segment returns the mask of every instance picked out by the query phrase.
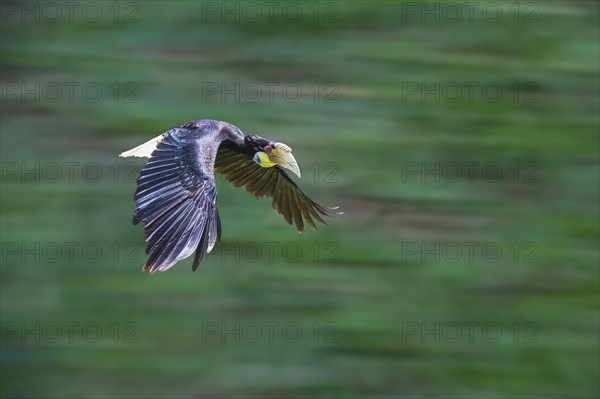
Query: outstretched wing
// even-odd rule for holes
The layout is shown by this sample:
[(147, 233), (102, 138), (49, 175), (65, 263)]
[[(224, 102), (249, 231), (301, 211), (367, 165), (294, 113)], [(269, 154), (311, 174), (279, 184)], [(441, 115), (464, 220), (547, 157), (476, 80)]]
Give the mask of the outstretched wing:
[(208, 249), (208, 253), (220, 238), (220, 222), (216, 204), (216, 188), (213, 177), (204, 173), (198, 161), (199, 145), (198, 141), (182, 139), (173, 134), (165, 134), (164, 139), (159, 143), (141, 172), (137, 182), (138, 186), (134, 196), (136, 207), (133, 219), (134, 224), (142, 223), (144, 227), (145, 239), (147, 243), (146, 253), (150, 255), (143, 269), (151, 272), (164, 271), (181, 259), (187, 258), (196, 250), (193, 266), (194, 271)]
[(335, 208), (330, 208), (319, 205), (308, 197), (291, 178), (284, 169), (277, 165), (270, 168), (264, 168), (260, 166), (248, 155), (241, 152), (233, 143), (225, 141), (220, 145), (215, 162), (215, 172), (219, 172), (232, 184), (236, 187), (242, 187), (259, 199), (264, 196), (273, 197), (273, 208), (279, 213), (283, 215), (286, 221), (290, 224), (294, 223), (299, 232), (304, 231), (304, 220), (316, 231), (315, 219), (321, 223), (327, 225), (321, 216), (336, 216)]

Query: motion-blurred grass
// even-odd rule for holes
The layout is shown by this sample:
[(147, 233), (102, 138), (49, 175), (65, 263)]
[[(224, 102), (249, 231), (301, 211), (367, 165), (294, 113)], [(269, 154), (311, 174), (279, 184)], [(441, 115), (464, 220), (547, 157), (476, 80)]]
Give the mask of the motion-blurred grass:
[[(403, 20), (403, 2), (341, 2), (333, 24), (306, 18), (295, 24), (280, 18), (264, 23), (203, 21), (201, 4), (190, 1), (139, 1), (138, 23), (124, 24), (103, 17), (100, 22), (22, 23), (15, 17), (1, 24), (1, 67), (3, 91), (13, 82), (97, 82), (105, 91), (99, 102), (3, 97), (1, 115), (1, 163), (98, 162), (105, 176), (97, 183), (63, 178), (54, 183), (3, 171), (1, 197), (1, 241), (34, 247), (36, 243), (98, 243), (103, 250), (101, 260), (90, 262), (77, 250), (73, 261), (62, 255), (56, 263), (3, 253), (1, 278), (3, 335), (9, 323), (96, 322), (105, 328), (100, 342), (35, 342), (13, 334), (2, 340), (1, 397), (98, 397), (297, 396), (578, 397), (598, 397), (599, 75), (599, 6), (593, 1), (537, 1), (536, 23), (515, 23), (511, 16), (490, 24), (477, 13), (474, 22), (420, 21), (418, 16)], [(184, 121), (200, 118), (227, 120), (244, 130), (290, 144), (303, 169), (302, 187), (320, 203), (340, 205), (347, 215), (324, 229), (299, 235), (272, 211), (269, 200), (258, 201), (218, 179), (224, 242), (194, 275), (188, 259), (165, 273), (152, 276), (138, 272), (146, 257), (138, 249), (131, 264), (125, 260), (127, 242), (143, 248), (142, 228), (130, 224), (135, 186), (120, 174), (115, 184), (110, 165), (127, 163), (116, 155)], [(202, 323), (299, 322), (304, 334), (300, 342), (202, 342)], [(202, 97), (202, 83), (296, 82), (304, 87), (301, 101), (250, 101)], [(505, 175), (494, 184), (477, 175), (475, 181), (439, 182), (401, 177), (407, 162), (434, 164), (474, 162), (500, 164)], [(501, 101), (437, 101), (406, 95), (406, 83), (498, 82), (505, 93)], [(402, 323), (466, 323), (499, 323), (504, 334), (498, 343), (441, 340), (405, 336)], [(406, 243), (460, 243), (497, 242), (505, 251), (499, 262), (462, 258), (457, 262), (405, 255)], [(238, 260), (226, 250), (262, 242), (298, 243), (303, 250), (299, 262), (289, 262), (276, 250), (275, 261)], [(137, 343), (114, 343), (108, 326), (135, 322)], [(136, 103), (115, 102), (109, 87), (116, 82), (137, 84)], [(337, 324), (337, 343), (313, 343), (310, 325)], [(537, 263), (515, 262), (509, 248), (516, 243), (538, 246)], [(314, 101), (310, 88), (315, 82), (335, 84), (337, 102)], [(535, 343), (515, 342), (512, 327), (530, 322), (538, 326)], [(514, 101), (512, 85), (537, 84), (536, 103)], [(514, 181), (510, 166), (535, 163), (537, 182)], [(326, 180), (326, 162), (335, 163), (334, 181)], [(507, 16), (513, 2), (500, 2)]]

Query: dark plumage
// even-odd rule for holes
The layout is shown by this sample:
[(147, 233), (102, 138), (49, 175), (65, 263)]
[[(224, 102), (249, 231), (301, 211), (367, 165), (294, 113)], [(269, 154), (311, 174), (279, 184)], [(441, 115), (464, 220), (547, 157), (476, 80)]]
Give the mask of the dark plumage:
[(217, 193), (213, 172), (219, 172), (236, 187), (243, 187), (257, 198), (272, 197), (274, 209), (282, 215), (289, 224), (294, 223), (299, 232), (303, 232), (305, 220), (312, 229), (316, 230), (315, 220), (326, 225), (323, 216), (333, 216), (340, 213), (331, 208), (320, 206), (309, 198), (288, 175), (285, 168), (299, 175), (299, 169), (289, 147), (281, 143), (275, 143), (258, 136), (245, 136), (237, 127), (225, 122), (209, 120), (198, 120), (185, 123), (144, 144), (122, 154), (120, 156), (150, 156), (149, 160), (142, 170), (137, 181), (138, 186), (134, 196), (136, 207), (133, 219), (134, 224), (142, 223), (147, 244), (146, 253), (150, 255), (144, 267), (151, 272), (166, 270), (179, 260), (186, 258), (196, 251), (191, 269), (195, 271), (205, 253), (210, 252), (221, 236), (221, 223), (216, 203)]

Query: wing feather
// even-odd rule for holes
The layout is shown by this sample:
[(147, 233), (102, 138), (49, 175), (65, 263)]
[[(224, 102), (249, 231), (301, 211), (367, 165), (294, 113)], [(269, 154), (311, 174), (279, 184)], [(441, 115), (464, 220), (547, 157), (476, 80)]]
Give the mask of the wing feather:
[[(197, 148), (197, 143), (192, 140), (186, 140), (168, 132), (157, 145), (148, 162), (142, 170), (138, 179), (138, 186), (135, 194), (136, 208), (133, 220), (134, 224), (143, 223), (147, 245), (146, 252), (150, 255), (143, 269), (152, 272), (167, 270), (179, 260), (188, 257), (196, 250), (195, 262), (201, 260), (207, 245), (205, 237), (211, 236), (212, 246), (220, 234), (220, 222), (215, 221), (216, 207), (216, 188), (213, 177), (205, 174), (195, 165)], [(219, 230), (214, 232), (212, 226), (216, 222)]]
[(215, 162), (215, 172), (221, 173), (234, 187), (242, 187), (259, 199), (265, 196), (271, 197), (273, 202), (273, 208), (284, 217), (287, 223), (294, 224), (299, 232), (304, 231), (304, 220), (313, 230), (317, 230), (315, 219), (323, 224), (327, 224), (321, 216), (334, 216), (339, 214), (335, 209), (321, 206), (308, 197), (291, 178), (284, 169), (279, 166), (268, 168), (262, 168), (252, 160), (251, 156), (245, 153), (230, 142), (223, 142), (219, 148)]

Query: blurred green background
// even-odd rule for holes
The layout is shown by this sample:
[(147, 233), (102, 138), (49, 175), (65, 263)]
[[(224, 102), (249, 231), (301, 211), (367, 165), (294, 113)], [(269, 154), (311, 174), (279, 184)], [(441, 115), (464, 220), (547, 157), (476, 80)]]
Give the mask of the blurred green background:
[[(595, 1), (480, 2), (449, 9), (446, 3), (392, 2), (282, 2), (272, 10), (264, 3), (176, 1), (100, 2), (81, 2), (72, 12), (60, 1), (58, 13), (41, 2), (3, 2), (1, 33), (1, 240), (2, 397), (371, 397), (471, 397), (475, 398), (598, 397), (599, 351), (599, 4)], [(224, 239), (195, 274), (190, 273), (191, 258), (156, 276), (139, 272), (144, 261), (142, 228), (130, 225), (136, 176), (145, 160), (117, 158), (118, 154), (185, 121), (204, 118), (229, 121), (245, 131), (290, 144), (303, 170), (302, 187), (319, 203), (341, 206), (347, 215), (318, 231), (300, 235), (272, 210), (269, 199), (260, 201), (218, 179), (220, 207)], [(486, 244), (502, 250), (499, 258), (481, 251)], [(470, 242), (478, 243), (472, 259), (465, 252)], [(280, 323), (269, 340), (267, 323)], [(473, 178), (467, 178), (467, 162), (475, 164)], [(272, 101), (265, 85), (275, 85)], [(468, 85), (476, 83), (473, 96), (468, 96)], [(261, 338), (253, 342), (257, 324)]]

